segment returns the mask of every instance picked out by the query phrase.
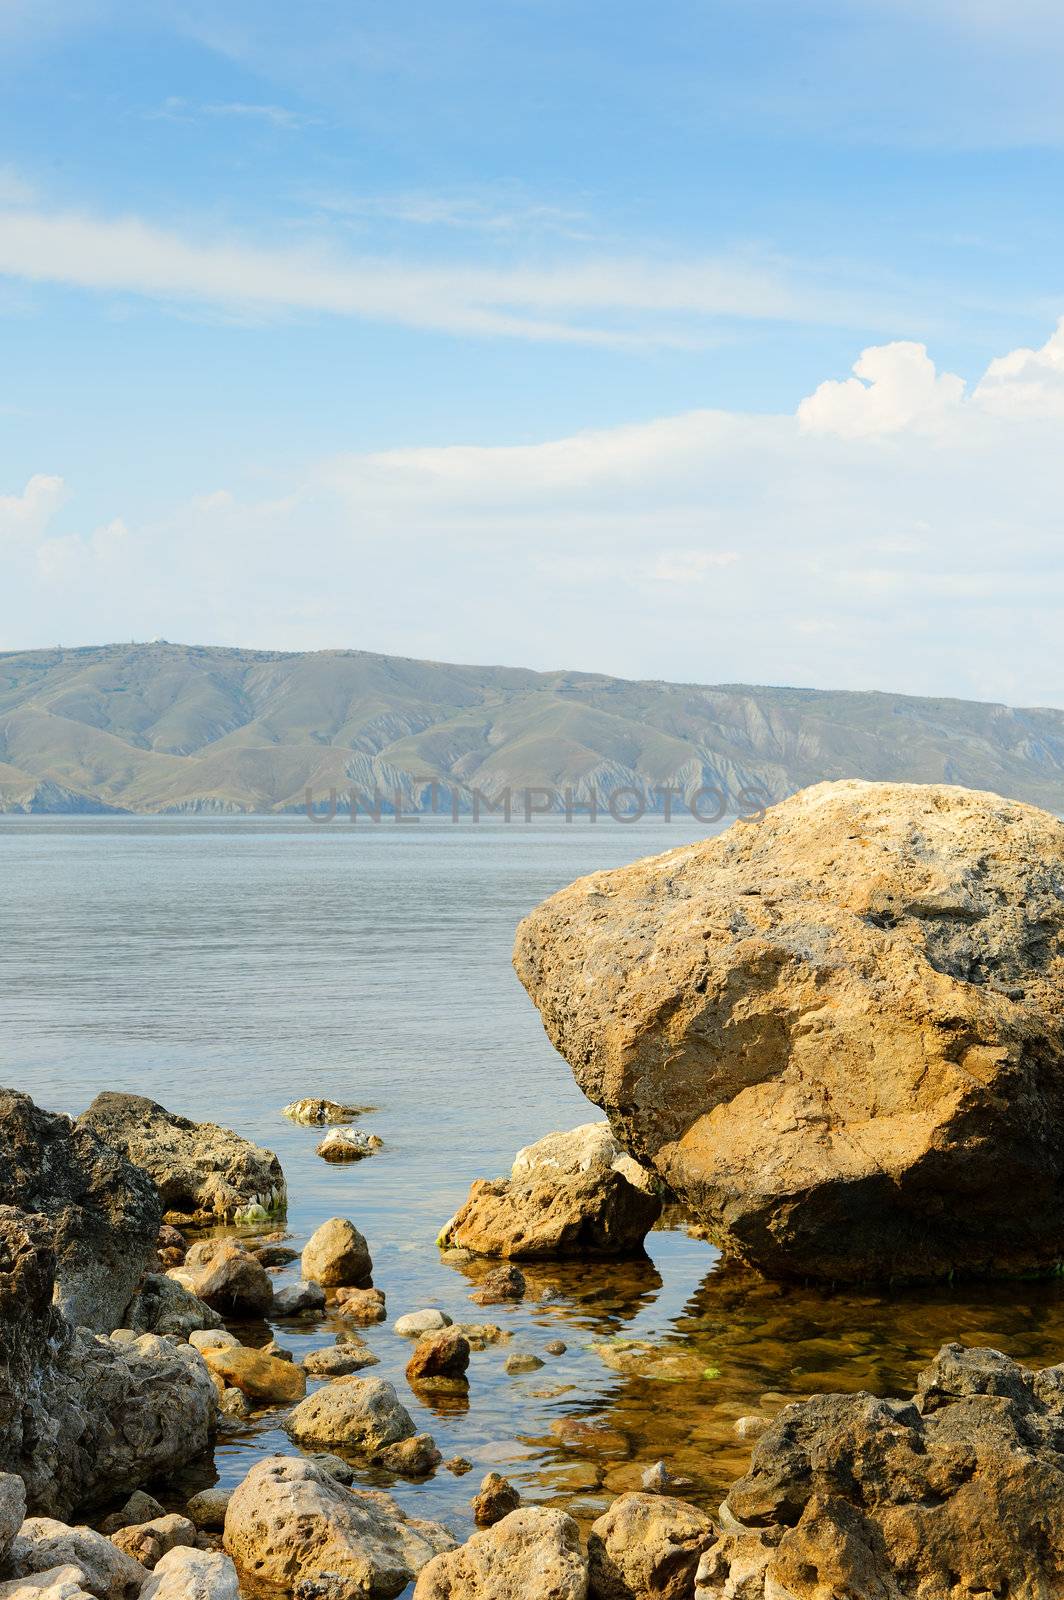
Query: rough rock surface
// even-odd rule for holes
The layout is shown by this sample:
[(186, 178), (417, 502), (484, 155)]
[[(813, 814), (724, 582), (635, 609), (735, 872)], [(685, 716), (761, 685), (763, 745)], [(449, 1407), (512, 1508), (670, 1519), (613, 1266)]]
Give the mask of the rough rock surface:
[(282, 1593), (291, 1593), (301, 1582), (334, 1573), (344, 1584), (325, 1593), (393, 1597), (399, 1594), (433, 1556), (454, 1548), (455, 1540), (442, 1525), (409, 1517), (387, 1493), (347, 1489), (319, 1465), (309, 1460), (275, 1457), (257, 1463), (233, 1493), (226, 1516), (224, 1542), (241, 1571), (253, 1579), (275, 1585)]
[(296, 1317), (320, 1312), (325, 1309), (326, 1299), (324, 1291), (319, 1284), (302, 1279), (274, 1291), (272, 1309), (274, 1317)]
[(335, 1297), (334, 1308), (338, 1314), (363, 1325), (369, 1325), (386, 1319), (386, 1298), (384, 1292), (378, 1288), (360, 1289), (351, 1288), (338, 1290)]
[(12, 1473), (0, 1473), (0, 1565), (4, 1559), (25, 1518), (26, 1510), (26, 1491), (21, 1478)]
[(577, 1524), (561, 1511), (530, 1507), (514, 1511), (490, 1528), (476, 1533), (455, 1551), (434, 1557), (424, 1568), (415, 1587), (414, 1600), (532, 1600), (533, 1596), (549, 1600), (585, 1600), (588, 1593), (587, 1563), (581, 1549)]
[(286, 1203), (285, 1181), (276, 1155), (213, 1123), (198, 1124), (171, 1113), (150, 1099), (133, 1095), (107, 1092), (99, 1095), (78, 1121), (151, 1175), (157, 1185), (166, 1211), (210, 1221), (256, 1220), (283, 1211)]
[(631, 1493), (620, 1496), (592, 1526), (588, 1538), (590, 1593), (597, 1600), (690, 1600), (700, 1559), (717, 1537), (712, 1520), (684, 1501), (659, 1494)]
[(606, 1124), (588, 1124), (565, 1133), (554, 1133), (517, 1153), (509, 1179), (475, 1180), (465, 1204), (443, 1229), (436, 1242), (442, 1247), (465, 1249), (483, 1255), (522, 1259), (624, 1255), (640, 1251), (646, 1234), (661, 1214), (662, 1203), (645, 1171), (620, 1150)]
[(785, 1595), (804, 1600), (839, 1594), (895, 1600), (900, 1595), (956, 1600), (977, 1594), (1031, 1597), (1064, 1593), (1064, 1366), (1033, 1373), (993, 1350), (947, 1345), (920, 1378), (912, 1401), (877, 1399), (869, 1395), (819, 1395), (781, 1411), (754, 1448), (750, 1472), (731, 1487), (721, 1512), (727, 1531), (701, 1562), (700, 1600), (722, 1600), (741, 1591), (744, 1600)]
[(54, 1254), (49, 1220), (0, 1207), (0, 1467), (24, 1479), (29, 1507), (36, 1512), (65, 1515), (77, 1506), (126, 1493), (185, 1464), (207, 1450), (216, 1415), (215, 1387), (196, 1351), (149, 1335), (114, 1340), (71, 1328), (53, 1298)]
[(308, 1241), (302, 1253), (302, 1277), (327, 1288), (367, 1286), (372, 1273), (372, 1262), (367, 1241), (350, 1220), (334, 1216), (321, 1224)]
[(303, 1370), (309, 1375), (318, 1378), (334, 1378), (351, 1375), (362, 1369), (379, 1363), (379, 1357), (360, 1339), (346, 1339), (333, 1345), (309, 1352), (302, 1361)]
[(724, 1249), (770, 1274), (831, 1280), (1041, 1270), (1064, 1257), (1064, 823), (1035, 808), (954, 787), (848, 782), (816, 785), (770, 809), (761, 825), (742, 821), (713, 839), (580, 880), (539, 906), (518, 929), (514, 966), (581, 1087), (607, 1114), (624, 1145), (682, 1197)]
[(376, 1135), (368, 1134), (362, 1130), (346, 1127), (335, 1127), (330, 1129), (318, 1146), (316, 1152), (325, 1161), (340, 1163), (356, 1161), (367, 1157), (382, 1148), (382, 1140)]
[(272, 1309), (274, 1296), (272, 1281), (256, 1258), (231, 1240), (220, 1238), (200, 1241), (188, 1251), (184, 1265), (170, 1270), (168, 1277), (216, 1311), (232, 1314), (240, 1312), (254, 1316), (264, 1316)]
[(478, 1491), (471, 1501), (471, 1507), (475, 1523), (480, 1527), (491, 1527), (520, 1507), (521, 1499), (519, 1492), (506, 1478), (496, 1472), (489, 1472), (482, 1480)]
[(163, 1557), (141, 1592), (141, 1600), (239, 1600), (238, 1577), (232, 1561), (222, 1553), (176, 1547)]
[(271, 1356), (260, 1350), (243, 1346), (206, 1348), (201, 1354), (209, 1370), (228, 1387), (236, 1387), (254, 1403), (259, 1405), (284, 1404), (303, 1398), (306, 1391), (306, 1379), (303, 1370), (291, 1362)]
[(487, 1305), (518, 1301), (524, 1298), (527, 1287), (526, 1279), (519, 1269), (511, 1265), (494, 1269), (479, 1281), (478, 1288), (468, 1297), (476, 1304)]
[(0, 1204), (47, 1216), (54, 1231), (56, 1297), (72, 1323), (103, 1332), (117, 1327), (138, 1280), (154, 1261), (161, 1216), (159, 1199), (149, 1178), (118, 1151), (67, 1117), (44, 1112), (26, 1095), (13, 1090), (0, 1090)]
[(197, 1534), (195, 1524), (187, 1518), (170, 1513), (148, 1521), (127, 1526), (111, 1534), (110, 1539), (115, 1546), (149, 1570), (153, 1570), (164, 1555), (177, 1546), (195, 1546)]
[(394, 1332), (403, 1337), (412, 1337), (419, 1338), (428, 1333), (441, 1330), (451, 1324), (451, 1317), (438, 1308), (424, 1308), (417, 1311), (404, 1314), (397, 1319), (394, 1325)]
[(147, 1332), (162, 1336), (171, 1335), (188, 1339), (193, 1332), (222, 1328), (222, 1317), (182, 1284), (165, 1274), (148, 1274), (124, 1311), (123, 1326), (139, 1334)]
[(306, 1097), (292, 1102), (283, 1108), (282, 1114), (291, 1120), (306, 1125), (342, 1124), (372, 1110), (372, 1107), (341, 1103), (325, 1098)]
[(383, 1379), (348, 1376), (339, 1378), (307, 1397), (291, 1414), (286, 1425), (293, 1437), (302, 1444), (314, 1447), (341, 1445), (375, 1454), (386, 1447), (413, 1436), (416, 1431), (411, 1417), (398, 1400), (394, 1387)]
[(115, 1546), (107, 1537), (84, 1526), (71, 1527), (47, 1517), (31, 1517), (25, 1521), (11, 1548), (9, 1560), (13, 1570), (24, 1576), (48, 1572), (53, 1569), (72, 1565), (81, 1571), (84, 1588), (101, 1600), (132, 1600), (140, 1594), (146, 1571), (135, 1559)]
[(0, 1583), (0, 1600), (97, 1600), (90, 1591), (84, 1587), (85, 1577), (79, 1568), (69, 1564), (28, 1578), (19, 1578)]
[(413, 1388), (459, 1389), (463, 1391), (469, 1386), (466, 1376), (471, 1350), (469, 1342), (459, 1330), (452, 1326), (423, 1336), (418, 1342), (406, 1366), (406, 1378)]

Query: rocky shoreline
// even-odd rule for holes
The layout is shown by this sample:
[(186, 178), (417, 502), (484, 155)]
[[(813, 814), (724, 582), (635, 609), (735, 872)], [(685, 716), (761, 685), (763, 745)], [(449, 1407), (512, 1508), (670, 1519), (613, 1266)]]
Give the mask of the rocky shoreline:
[[(1052, 1269), (1064, 1253), (1054, 1232), (1064, 1145), (1057, 1116), (1064, 984), (1064, 827), (1030, 808), (955, 790), (838, 784), (783, 804), (757, 834), (735, 834), (573, 885), (522, 925), (515, 959), (549, 1029), (610, 1119), (551, 1134), (517, 1153), (507, 1177), (479, 1180), (439, 1234), (440, 1265), (468, 1278), (469, 1318), (415, 1305), (392, 1319), (356, 1218), (332, 1215), (298, 1246), (284, 1228), (288, 1190), (278, 1157), (224, 1126), (193, 1122), (137, 1095), (101, 1094), (77, 1121), (44, 1111), (16, 1090), (0, 1091), (0, 1600), (340, 1600), (411, 1593), (419, 1600), (969, 1600), (1047, 1600), (1064, 1590), (1064, 1365), (1029, 1368), (992, 1349), (947, 1342), (903, 1398), (815, 1392), (734, 1416), (728, 1426), (749, 1461), (718, 1507), (697, 1504), (680, 1448), (595, 1475), (585, 1514), (530, 1502), (497, 1470), (469, 1481), (470, 1536), (410, 1509), (434, 1475), (470, 1472), (414, 1419), (468, 1407), (484, 1360), (527, 1382), (567, 1350), (563, 1339), (514, 1348), (505, 1321), (528, 1300), (549, 1307), (569, 1264), (628, 1262), (636, 1281), (654, 1275), (643, 1242), (677, 1195), (736, 1264), (724, 1292), (773, 1314), (803, 1276), (891, 1277), (906, 1253), (913, 1274)], [(605, 1371), (661, 1385), (661, 1409), (684, 1434), (671, 1398), (717, 1375), (694, 1352), (652, 1337), (592, 1342)], [(323, 1161), (374, 1156), (381, 1141), (350, 1126), (367, 1108), (308, 1098), (283, 1108), (290, 1121), (339, 1135)], [(216, 1483), (214, 1449), (234, 1430), (283, 1429), (283, 1449), (256, 1459), (235, 1487)], [(1024, 1117), (1048, 1211), (1011, 1189), (1031, 1168), (1017, 1153), (1016, 1118)], [(558, 1425), (610, 1457), (610, 1425), (569, 1408)], [(275, 1325), (332, 1332), (294, 1355)], [(383, 1339), (405, 1349), (401, 1380), (379, 1376)], [(988, 1214), (990, 1184), (1000, 1213), (993, 1237), (977, 1244), (974, 1222)], [(921, 1014), (928, 1042), (915, 1078), (912, 1033)]]

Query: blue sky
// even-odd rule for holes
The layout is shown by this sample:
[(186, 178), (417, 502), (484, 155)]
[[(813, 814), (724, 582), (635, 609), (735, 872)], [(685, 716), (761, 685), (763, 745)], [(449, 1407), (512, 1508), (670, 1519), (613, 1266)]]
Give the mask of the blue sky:
[(389, 5), (0, 0), (0, 548), (8, 581), (0, 598), (0, 649), (152, 636), (291, 648), (348, 647), (672, 678), (798, 682), (1064, 704), (1060, 567), (1064, 277), (1064, 19), (1055, 0), (666, 0), (655, 7), (554, 0)]

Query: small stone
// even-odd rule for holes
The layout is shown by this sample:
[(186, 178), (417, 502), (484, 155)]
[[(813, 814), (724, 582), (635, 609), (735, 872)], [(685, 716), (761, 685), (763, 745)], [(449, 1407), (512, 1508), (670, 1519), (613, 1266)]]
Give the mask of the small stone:
[(337, 1290), (333, 1304), (336, 1311), (341, 1315), (363, 1325), (369, 1325), (386, 1319), (386, 1301), (384, 1292), (377, 1288), (358, 1289), (354, 1288), (342, 1288)]
[(349, 1219), (334, 1217), (324, 1222), (309, 1239), (302, 1253), (302, 1276), (325, 1288), (339, 1288), (366, 1286), (372, 1274), (372, 1260), (366, 1239)]
[(510, 1332), (493, 1323), (463, 1323), (452, 1325), (465, 1336), (472, 1349), (479, 1350), (491, 1344), (509, 1342), (512, 1336)]
[(317, 1154), (323, 1159), (330, 1162), (350, 1162), (362, 1159), (382, 1148), (383, 1141), (377, 1135), (367, 1135), (364, 1131), (343, 1127), (333, 1127), (317, 1147)]
[(466, 1458), (457, 1456), (449, 1459), (443, 1463), (444, 1468), (456, 1476), (462, 1476), (473, 1470), (473, 1463)]
[(221, 1530), (224, 1526), (225, 1513), (233, 1490), (219, 1485), (199, 1492), (190, 1499), (186, 1506), (186, 1513), (197, 1528), (213, 1531)]
[(218, 1404), (220, 1412), (227, 1417), (240, 1420), (245, 1419), (251, 1416), (253, 1407), (247, 1396), (239, 1389), (235, 1387), (225, 1387), (219, 1397)]
[(470, 1355), (470, 1343), (456, 1328), (450, 1327), (424, 1336), (418, 1342), (406, 1368), (406, 1377), (412, 1388), (465, 1389), (469, 1386), (466, 1376)]
[(362, 1340), (347, 1339), (340, 1343), (310, 1352), (303, 1359), (303, 1369), (309, 1376), (317, 1378), (333, 1378), (345, 1376), (379, 1363), (379, 1359)]
[(477, 1290), (468, 1297), (475, 1303), (483, 1305), (522, 1300), (526, 1291), (526, 1281), (522, 1272), (516, 1266), (508, 1265), (490, 1271), (481, 1282)]
[(441, 1463), (442, 1457), (433, 1437), (425, 1432), (384, 1447), (374, 1457), (375, 1462), (389, 1470), (408, 1476), (425, 1476)]
[(543, 1360), (529, 1352), (515, 1352), (508, 1356), (504, 1364), (506, 1372), (512, 1375), (527, 1373), (540, 1369), (544, 1366)]
[(478, 1492), (471, 1502), (475, 1522), (482, 1527), (490, 1527), (520, 1507), (521, 1502), (519, 1493), (509, 1481), (496, 1472), (489, 1472), (483, 1479)]
[(346, 1462), (336, 1455), (326, 1452), (316, 1452), (311, 1454), (307, 1458), (342, 1485), (349, 1486), (353, 1484), (356, 1475), (355, 1470), (350, 1463)]
[(121, 1509), (104, 1519), (100, 1525), (100, 1532), (109, 1537), (121, 1529), (152, 1521), (165, 1515), (165, 1509), (155, 1498), (143, 1491), (137, 1489), (129, 1498)]
[(285, 1266), (299, 1259), (299, 1252), (291, 1247), (280, 1244), (265, 1244), (254, 1250), (256, 1258), (264, 1268), (268, 1269)]
[(324, 1310), (325, 1304), (324, 1290), (317, 1283), (302, 1280), (275, 1291), (273, 1303), (273, 1314), (279, 1317), (295, 1317)]
[(452, 1319), (439, 1308), (427, 1308), (414, 1312), (408, 1313), (398, 1318), (394, 1325), (394, 1332), (404, 1337), (419, 1337), (426, 1333), (435, 1332), (451, 1325)]
[(262, 1353), (275, 1359), (290, 1362), (294, 1361), (294, 1351), (280, 1345), (274, 1338), (266, 1345), (261, 1347)]
[(305, 1125), (341, 1124), (374, 1110), (372, 1106), (349, 1105), (329, 1099), (308, 1097), (293, 1102), (283, 1107), (282, 1114), (291, 1120)]
[(545, 1346), (546, 1353), (556, 1357), (566, 1353), (568, 1348), (565, 1342), (561, 1340), (553, 1340)]
[(196, 1539), (196, 1527), (190, 1519), (174, 1514), (164, 1515), (140, 1524), (124, 1527), (111, 1535), (111, 1541), (116, 1547), (150, 1570), (154, 1569), (162, 1557), (170, 1550), (179, 1546), (194, 1546)]
[(641, 1481), (643, 1489), (649, 1493), (666, 1493), (672, 1483), (672, 1479), (664, 1461), (659, 1461), (642, 1472)]
[(750, 1414), (737, 1419), (733, 1426), (733, 1430), (737, 1438), (741, 1440), (754, 1440), (760, 1437), (770, 1425), (770, 1419), (762, 1415)]

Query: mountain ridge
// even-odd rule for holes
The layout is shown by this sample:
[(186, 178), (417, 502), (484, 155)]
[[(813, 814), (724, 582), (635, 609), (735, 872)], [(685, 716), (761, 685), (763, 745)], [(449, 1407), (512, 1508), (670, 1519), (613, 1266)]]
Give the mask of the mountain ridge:
[(823, 690), (792, 686), (681, 683), (619, 678), (600, 673), (436, 662), (358, 650), (296, 652), (158, 642), (0, 652), (0, 810), (10, 812), (257, 813), (302, 810), (308, 786), (321, 800), (334, 789), (344, 805), (351, 790), (398, 792), (404, 809), (424, 800), (430, 780), (467, 810), (475, 788), (490, 797), (531, 787), (572, 791), (575, 801), (629, 787), (646, 792), (673, 785), (689, 796), (702, 787), (725, 788), (731, 796), (756, 785), (774, 800), (822, 778), (853, 777), (961, 783), (1064, 811), (1064, 714), (1062, 710), (867, 690)]

